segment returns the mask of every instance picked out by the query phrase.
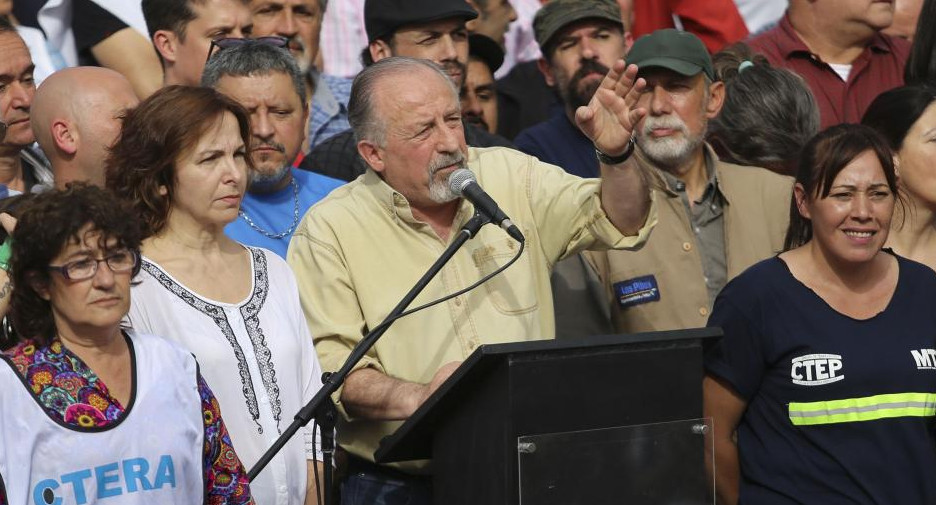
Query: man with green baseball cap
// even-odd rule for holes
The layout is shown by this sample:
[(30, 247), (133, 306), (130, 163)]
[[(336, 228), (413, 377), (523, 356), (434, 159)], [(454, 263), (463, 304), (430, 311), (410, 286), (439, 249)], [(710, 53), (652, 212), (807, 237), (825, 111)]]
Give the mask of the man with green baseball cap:
[(744, 167), (722, 162), (705, 140), (708, 121), (719, 114), (725, 95), (725, 85), (716, 79), (711, 59), (703, 43), (693, 34), (665, 28), (641, 37), (633, 44), (625, 61), (638, 66), (638, 76), (646, 82), (637, 106), (647, 111), (634, 130), (639, 161), (651, 175), (655, 200), (660, 204), (658, 225), (646, 247), (636, 252), (587, 252), (587, 258), (598, 271), (610, 295), (611, 315), (615, 330), (624, 333), (687, 328), (705, 326), (715, 298), (726, 282), (753, 264), (782, 250), (793, 180), (756, 167)]
[(626, 59), (628, 64), (636, 64), (642, 69), (646, 69), (658, 67), (668, 69), (684, 76), (694, 76), (702, 72), (711, 82), (716, 80), (711, 58), (701, 40), (691, 33), (674, 29), (662, 29), (641, 38), (634, 44)]

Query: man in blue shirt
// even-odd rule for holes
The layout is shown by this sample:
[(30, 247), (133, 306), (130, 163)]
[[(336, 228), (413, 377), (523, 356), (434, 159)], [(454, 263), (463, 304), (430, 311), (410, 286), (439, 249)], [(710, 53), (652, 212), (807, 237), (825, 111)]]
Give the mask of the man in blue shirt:
[(599, 177), (599, 165), (592, 142), (575, 126), (574, 115), (577, 108), (588, 103), (612, 64), (625, 56), (632, 42), (630, 34), (622, 23), (621, 9), (614, 0), (556, 0), (547, 4), (536, 13), (534, 20), (534, 32), (543, 56), (538, 62), (538, 67), (545, 77), (547, 84), (557, 90), (562, 106), (553, 108), (549, 119), (520, 132), (514, 141), (518, 149), (543, 161), (560, 166), (568, 172), (583, 177)]
[(241, 207), (239, 218), (227, 226), (226, 231), (232, 238), (247, 245), (264, 247), (285, 258), (290, 239), (301, 218), (309, 207), (343, 182), (317, 174), (299, 170), (291, 166), (304, 141), (304, 129), (309, 113), (304, 76), (287, 50), (251, 41), (216, 52), (206, 66), (202, 81), (203, 85), (212, 87), (236, 100), (250, 112), (252, 141), (250, 149), (255, 168), (250, 172), (250, 183)]

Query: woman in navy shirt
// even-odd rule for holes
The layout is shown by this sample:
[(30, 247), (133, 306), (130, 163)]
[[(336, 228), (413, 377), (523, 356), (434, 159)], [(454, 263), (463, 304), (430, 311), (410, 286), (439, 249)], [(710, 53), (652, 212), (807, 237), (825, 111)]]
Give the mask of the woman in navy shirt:
[(936, 271), (883, 250), (898, 197), (893, 155), (885, 140), (868, 127), (841, 124), (819, 134), (804, 148), (791, 207), (791, 221), (783, 254), (757, 264), (728, 284), (717, 299), (708, 325), (722, 327), (725, 336), (706, 357), (704, 414), (714, 419), (716, 487), (722, 504), (936, 504), (936, 481), (931, 474), (936, 465), (933, 431), (936, 401)]

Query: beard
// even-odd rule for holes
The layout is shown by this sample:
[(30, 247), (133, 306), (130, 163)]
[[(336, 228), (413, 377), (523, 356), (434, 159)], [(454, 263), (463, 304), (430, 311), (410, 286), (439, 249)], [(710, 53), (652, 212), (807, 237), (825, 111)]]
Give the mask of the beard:
[(269, 192), (277, 188), (282, 181), (289, 175), (291, 166), (286, 165), (272, 171), (261, 172), (255, 169), (249, 172), (249, 190), (256, 193), (262, 193)]
[[(688, 160), (695, 151), (703, 142), (705, 131), (705, 123), (700, 134), (696, 135), (691, 135), (687, 126), (678, 116), (672, 114), (664, 116), (648, 116), (644, 118), (642, 126), (637, 137), (637, 144), (648, 160), (661, 168), (666, 169), (676, 168)], [(681, 134), (658, 138), (651, 137), (653, 129), (673, 129)]]
[(465, 168), (465, 159), (463, 154), (459, 151), (449, 154), (443, 154), (439, 156), (431, 162), (428, 172), (429, 184), (429, 199), (436, 203), (441, 204), (453, 201), (460, 197), (450, 189), (447, 176), (443, 181), (436, 177), (437, 172), (443, 168), (453, 165), (457, 165), (457, 168)]
[(311, 54), (310, 50), (298, 35), (289, 39), (287, 47), (290, 53), (293, 57), (302, 75), (306, 75), (312, 67), (314, 58)]
[[(283, 165), (269, 169), (261, 169), (260, 166), (265, 163), (261, 160), (254, 160), (255, 168), (249, 171), (248, 182), (248, 187), (250, 191), (260, 193), (269, 192), (277, 188), (288, 175), (291, 167), (290, 160), (286, 161)], [(276, 150), (285, 155), (285, 146), (276, 142), (267, 141), (260, 144), (261, 145), (271, 147)]]
[(609, 72), (609, 68), (600, 63), (596, 60), (591, 59), (589, 60), (584, 60), (581, 67), (567, 80), (563, 79), (567, 83), (563, 86), (560, 86), (560, 93), (564, 103), (569, 106), (574, 110), (581, 106), (587, 105), (600, 86), (603, 78), (592, 78), (586, 81), (589, 74), (596, 73), (603, 76)]

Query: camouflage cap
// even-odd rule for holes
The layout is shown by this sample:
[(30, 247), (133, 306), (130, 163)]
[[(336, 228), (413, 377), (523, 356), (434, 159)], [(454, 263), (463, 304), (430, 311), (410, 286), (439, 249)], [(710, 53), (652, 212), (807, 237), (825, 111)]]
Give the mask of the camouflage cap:
[(536, 12), (533, 23), (535, 38), (541, 49), (546, 47), (547, 43), (564, 27), (572, 23), (585, 19), (593, 18), (606, 20), (618, 24), (623, 28), (620, 9), (615, 0), (551, 0)]

